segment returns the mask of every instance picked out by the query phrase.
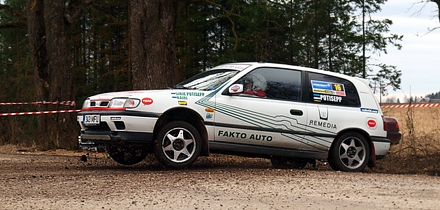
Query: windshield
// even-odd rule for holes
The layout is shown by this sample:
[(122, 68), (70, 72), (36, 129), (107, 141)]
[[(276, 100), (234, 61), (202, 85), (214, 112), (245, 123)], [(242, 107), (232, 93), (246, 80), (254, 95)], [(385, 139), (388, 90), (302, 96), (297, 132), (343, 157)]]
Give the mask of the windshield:
[(216, 69), (215, 70), (211, 70), (203, 72), (192, 77), (176, 85), (174, 88), (181, 89), (188, 89), (207, 90), (211, 90), (215, 89), (224, 83), (235, 75), (238, 71), (234, 70)]

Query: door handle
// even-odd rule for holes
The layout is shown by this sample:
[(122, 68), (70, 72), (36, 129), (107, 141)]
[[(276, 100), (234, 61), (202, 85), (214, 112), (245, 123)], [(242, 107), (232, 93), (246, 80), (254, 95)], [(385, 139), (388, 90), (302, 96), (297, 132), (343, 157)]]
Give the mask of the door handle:
[(295, 115), (302, 116), (303, 115), (303, 111), (301, 110), (291, 109), (290, 112), (291, 115)]

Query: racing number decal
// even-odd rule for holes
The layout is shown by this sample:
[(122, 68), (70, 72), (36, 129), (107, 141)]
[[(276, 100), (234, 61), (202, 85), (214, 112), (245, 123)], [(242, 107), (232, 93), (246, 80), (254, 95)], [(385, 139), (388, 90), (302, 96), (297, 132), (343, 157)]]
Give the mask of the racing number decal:
[(343, 85), (341, 84), (334, 84), (336, 83), (332, 84), (334, 90), (339, 91), (345, 91), (343, 89)]
[(341, 103), (344, 96), (346, 96), (344, 84), (327, 82), (325, 81), (321, 81), (311, 80), (311, 82), (313, 93), (313, 98), (315, 102), (321, 102), (323, 101), (328, 102)]
[(334, 83), (322, 81), (311, 80), (312, 90), (313, 88), (313, 93), (317, 93), (324, 94), (339, 96), (346, 96), (344, 84)]

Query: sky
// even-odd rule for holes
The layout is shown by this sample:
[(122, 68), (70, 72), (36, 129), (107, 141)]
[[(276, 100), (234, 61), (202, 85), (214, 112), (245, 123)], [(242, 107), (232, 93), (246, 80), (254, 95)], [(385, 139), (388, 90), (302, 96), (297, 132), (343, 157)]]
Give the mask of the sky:
[[(371, 16), (375, 19), (389, 19), (393, 21), (393, 25), (390, 28), (390, 33), (404, 36), (401, 43), (402, 49), (398, 50), (394, 47), (388, 46), (388, 54), (375, 55), (371, 55), (375, 62), (396, 66), (402, 73), (401, 90), (393, 91), (391, 87), (387, 87), (388, 97), (395, 97), (401, 100), (405, 97), (415, 96), (420, 97), (428, 94), (440, 92), (440, 23), (438, 17), (438, 6), (434, 3), (417, 3), (427, 0), (389, 0), (381, 6), (382, 11)], [(432, 28), (439, 27), (438, 29), (429, 33), (429, 29), (434, 29)]]

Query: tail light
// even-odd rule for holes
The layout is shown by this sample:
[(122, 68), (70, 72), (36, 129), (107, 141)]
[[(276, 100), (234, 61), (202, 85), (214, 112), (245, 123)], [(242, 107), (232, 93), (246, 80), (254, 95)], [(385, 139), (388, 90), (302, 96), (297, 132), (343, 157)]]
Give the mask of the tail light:
[(386, 119), (383, 115), (382, 117), (383, 121), (383, 127), (386, 132), (388, 129), (388, 122), (387, 124)]

